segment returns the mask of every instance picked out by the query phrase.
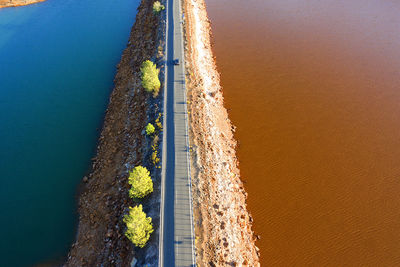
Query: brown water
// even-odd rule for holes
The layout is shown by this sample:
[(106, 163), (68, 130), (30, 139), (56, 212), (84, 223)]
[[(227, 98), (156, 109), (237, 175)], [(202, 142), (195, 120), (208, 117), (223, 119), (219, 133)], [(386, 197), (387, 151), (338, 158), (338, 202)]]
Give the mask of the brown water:
[(255, 221), (254, 230), (263, 238), (258, 242), (264, 266), (400, 266), (400, 2), (392, 0), (215, 0), (206, 0), (212, 25), (218, 67), (221, 72), (226, 104), (230, 111), (230, 116), (237, 128), (237, 137), (240, 142), (239, 154), (241, 171), (249, 195), (248, 204)]

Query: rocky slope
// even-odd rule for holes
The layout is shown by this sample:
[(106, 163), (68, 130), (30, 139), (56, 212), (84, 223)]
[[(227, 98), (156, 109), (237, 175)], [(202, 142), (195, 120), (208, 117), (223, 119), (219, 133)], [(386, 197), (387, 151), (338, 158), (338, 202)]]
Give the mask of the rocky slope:
[[(160, 43), (163, 33), (161, 29), (163, 25), (162, 17), (153, 14), (152, 7), (154, 0), (142, 0), (138, 10), (135, 23), (132, 29), (127, 47), (124, 51), (114, 80), (115, 86), (111, 95), (97, 149), (97, 154), (93, 159), (92, 169), (89, 175), (84, 177), (79, 200), (79, 223), (76, 241), (72, 246), (65, 266), (129, 266), (134, 255), (143, 261), (152, 262), (157, 261), (157, 252), (154, 248), (158, 243), (157, 232), (153, 233), (150, 243), (144, 249), (136, 250), (124, 234), (126, 228), (122, 220), (129, 206), (135, 205), (128, 195), (128, 171), (138, 165), (144, 165), (150, 169), (149, 158), (151, 148), (143, 130), (148, 121), (154, 119), (158, 98), (154, 99), (151, 95), (145, 92), (141, 85), (140, 72), (140, 66), (142, 62), (149, 59), (155, 61)], [(156, 179), (154, 194), (142, 202), (145, 212), (153, 218), (154, 228), (158, 229), (157, 220), (159, 198), (157, 194), (159, 184)]]
[(211, 30), (205, 6), (204, 0), (182, 0), (185, 11), (186, 57), (188, 97), (190, 116), (190, 132), (192, 151), (192, 170), (196, 241), (197, 256), (196, 261), (201, 266), (259, 266), (259, 257), (252, 228), (252, 219), (246, 208), (246, 194), (240, 176), (236, 154), (236, 142), (233, 135), (234, 128), (228, 118), (228, 114), (223, 105), (223, 97), (216, 65), (213, 56), (210, 41)]
[(32, 4), (45, 1), (46, 0), (0, 0), (0, 8), (8, 7), (12, 7), (21, 6)]

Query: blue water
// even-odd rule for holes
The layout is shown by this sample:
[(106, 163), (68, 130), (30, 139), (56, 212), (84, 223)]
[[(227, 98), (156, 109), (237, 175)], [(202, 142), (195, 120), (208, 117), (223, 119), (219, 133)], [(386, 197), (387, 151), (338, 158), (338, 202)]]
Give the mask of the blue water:
[(98, 133), (112, 87), (115, 68), (128, 39), (131, 26), (133, 25), (139, 0), (49, 0), (45, 2), (23, 7), (0, 9), (0, 239), (0, 266), (30, 266), (40, 263), (62, 260), (74, 239), (77, 224), (76, 201), (77, 186), (89, 167), (91, 158), (95, 151)]

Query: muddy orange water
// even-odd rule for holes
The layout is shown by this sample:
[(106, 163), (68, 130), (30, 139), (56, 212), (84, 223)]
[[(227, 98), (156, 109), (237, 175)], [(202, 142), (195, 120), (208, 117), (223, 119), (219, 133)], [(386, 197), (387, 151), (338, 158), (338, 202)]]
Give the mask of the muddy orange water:
[(258, 244), (261, 250), (262, 266), (400, 266), (400, 2), (388, 0), (246, 0), (206, 0), (214, 34), (214, 50), (224, 89), (225, 100), (232, 120), (237, 127), (236, 137), (240, 141), (239, 154), (241, 172), (249, 195), (248, 204), (255, 221), (254, 230), (262, 237)]

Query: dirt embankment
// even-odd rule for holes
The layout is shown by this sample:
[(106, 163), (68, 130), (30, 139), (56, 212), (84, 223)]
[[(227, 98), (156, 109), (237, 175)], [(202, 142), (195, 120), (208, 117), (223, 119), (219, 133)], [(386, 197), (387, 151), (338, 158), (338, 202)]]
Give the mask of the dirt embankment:
[(219, 78), (210, 42), (211, 29), (206, 10), (204, 0), (183, 0), (185, 11), (186, 54), (188, 98), (190, 115), (190, 134), (192, 149), (193, 192), (195, 216), (197, 262), (201, 266), (259, 266), (259, 258), (258, 249), (255, 245), (255, 239), (252, 229), (252, 219), (246, 208), (246, 194), (240, 176), (236, 154), (236, 142), (233, 135), (234, 128), (228, 118), (228, 114), (223, 105), (223, 97)]
[(0, 0), (0, 8), (10, 7), (23, 6), (45, 1), (47, 0)]
[[(157, 100), (145, 92), (141, 85), (140, 72), (140, 66), (142, 62), (149, 59), (156, 61), (157, 49), (163, 34), (159, 29), (163, 25), (162, 16), (153, 15), (152, 6), (154, 1), (142, 0), (137, 12), (136, 21), (132, 29), (127, 47), (124, 51), (114, 80), (115, 86), (111, 95), (97, 149), (97, 154), (93, 159), (92, 169), (89, 175), (83, 178), (82, 191), (79, 200), (79, 223), (76, 241), (72, 246), (65, 266), (129, 266), (134, 256), (154, 263), (154, 247), (157, 243), (158, 238), (155, 231), (150, 242), (145, 249), (135, 251), (134, 247), (124, 235), (126, 227), (123, 221), (123, 217), (127, 212), (128, 207), (135, 205), (128, 195), (129, 186), (127, 181), (129, 170), (138, 165), (143, 165), (151, 169), (148, 158), (150, 146), (143, 131), (148, 121), (154, 119)], [(155, 181), (155, 194), (142, 202), (145, 212), (155, 220), (154, 215), (160, 212), (151, 206), (157, 205), (157, 198), (158, 182)], [(159, 227), (155, 225), (155, 230)]]

